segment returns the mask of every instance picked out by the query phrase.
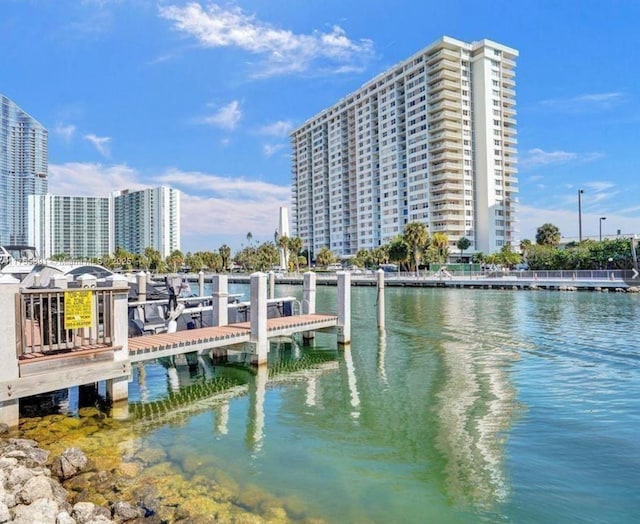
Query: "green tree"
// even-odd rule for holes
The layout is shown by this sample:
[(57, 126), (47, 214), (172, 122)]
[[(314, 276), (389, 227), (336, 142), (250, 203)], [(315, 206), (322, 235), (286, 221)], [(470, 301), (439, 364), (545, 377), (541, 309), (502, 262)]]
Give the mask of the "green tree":
[(183, 266), (185, 260), (184, 256), (180, 250), (174, 250), (166, 259), (166, 263), (172, 272), (177, 272), (179, 268)]
[(231, 249), (228, 245), (224, 244), (220, 246), (218, 252), (222, 260), (222, 270), (226, 270), (229, 268), (231, 260)]
[(537, 229), (536, 238), (536, 242), (538, 245), (557, 246), (560, 242), (561, 236), (560, 231), (558, 227), (550, 223), (545, 223)]
[(367, 268), (371, 263), (371, 252), (365, 249), (361, 249), (357, 251), (353, 261), (354, 264), (361, 268)]
[(334, 253), (330, 251), (328, 247), (324, 246), (318, 252), (316, 256), (316, 263), (320, 266), (325, 268), (330, 265), (336, 263), (336, 257)]
[(387, 246), (379, 246), (375, 248), (370, 252), (370, 261), (373, 266), (377, 267), (382, 264), (389, 262), (389, 255)]
[(458, 240), (458, 241), (456, 245), (457, 247), (460, 251), (460, 258), (461, 258), (460, 262), (462, 262), (463, 252), (470, 247), (471, 243), (471, 242), (468, 238), (464, 237), (463, 237)]
[(300, 263), (300, 255), (303, 245), (303, 240), (298, 236), (290, 238), (289, 243), (289, 250), (291, 255), (293, 255), (293, 259), (295, 263), (296, 268), (296, 272), (299, 273)]
[(160, 272), (164, 271), (164, 264), (160, 252), (152, 247), (149, 246), (144, 249), (144, 255), (148, 261), (149, 269), (155, 272)]
[(404, 239), (400, 234), (389, 244), (388, 248), (389, 260), (393, 263), (395, 263), (401, 266), (408, 264), (410, 257), (411, 253), (410, 248)]
[(414, 270), (417, 274), (423, 252), (428, 247), (429, 235), (426, 225), (421, 222), (414, 221), (407, 224), (404, 229), (403, 239), (408, 247), (410, 255), (413, 257), (414, 265)]
[(430, 247), (428, 252), (430, 256), (432, 262), (441, 263), (445, 263), (448, 257), (449, 253), (448, 240), (448, 236), (444, 233), (440, 232), (436, 232), (431, 236), (431, 240)]
[(524, 260), (528, 259), (527, 258), (527, 254), (531, 248), (532, 244), (531, 240), (527, 239), (523, 239), (520, 243), (520, 250)]

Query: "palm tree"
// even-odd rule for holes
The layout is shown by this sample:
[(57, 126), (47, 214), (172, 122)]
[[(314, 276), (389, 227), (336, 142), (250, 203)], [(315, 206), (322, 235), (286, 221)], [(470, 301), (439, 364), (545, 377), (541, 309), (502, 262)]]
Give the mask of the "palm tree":
[(218, 252), (222, 260), (222, 265), (223, 271), (228, 269), (231, 261), (231, 249), (228, 245), (224, 244), (220, 246)]
[(471, 243), (472, 242), (468, 239), (469, 238), (463, 237), (458, 240), (457, 244), (457, 247), (460, 251), (460, 258), (461, 258), (460, 262), (462, 262), (462, 260), (463, 252), (470, 247)]
[(537, 229), (536, 238), (536, 243), (539, 245), (557, 246), (560, 242), (561, 236), (560, 231), (558, 227), (550, 223), (545, 223)]
[(316, 260), (317, 264), (321, 266), (326, 267), (336, 262), (336, 257), (326, 246), (321, 248), (318, 252), (316, 256)]
[(303, 245), (303, 240), (298, 236), (289, 239), (289, 250), (292, 255), (294, 255), (294, 258), (296, 266), (296, 272), (300, 273), (299, 272), (299, 255), (302, 249)]
[(436, 259), (436, 262), (442, 263), (446, 262), (446, 260), (449, 254), (448, 241), (448, 237), (445, 233), (437, 232), (432, 235), (431, 240), (431, 245), (433, 246)]
[(414, 260), (414, 270), (417, 274), (423, 251), (426, 247), (429, 239), (429, 235), (426, 225), (420, 222), (415, 221), (409, 223), (405, 226), (403, 238)]
[(401, 235), (399, 235), (389, 244), (389, 257), (390, 261), (399, 265), (406, 264), (410, 257), (410, 249), (408, 245)]
[(250, 247), (251, 247), (253, 238), (253, 236), (251, 232), (248, 232), (246, 236), (246, 239)]

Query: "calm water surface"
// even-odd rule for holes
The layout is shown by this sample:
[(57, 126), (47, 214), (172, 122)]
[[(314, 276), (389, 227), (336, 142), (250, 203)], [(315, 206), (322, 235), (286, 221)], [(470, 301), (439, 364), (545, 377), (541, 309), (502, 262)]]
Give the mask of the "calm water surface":
[[(209, 458), (239, 486), (257, 486), (298, 507), (301, 517), (318, 517), (331, 522), (637, 522), (640, 515), (640, 295), (620, 294), (386, 288), (387, 330), (381, 338), (375, 324), (375, 288), (353, 288), (352, 292), (353, 338), (350, 349), (337, 352), (333, 335), (318, 336), (316, 350), (332, 352), (337, 360), (332, 369), (298, 375), (295, 380), (269, 379), (264, 374), (253, 378), (248, 392), (190, 416), (181, 424), (166, 424), (146, 433), (146, 446), (163, 448), (177, 465), (184, 463), (184, 453)], [(138, 379), (131, 384), (131, 399), (154, 399), (167, 393), (167, 369), (149, 364), (141, 392)], [(335, 288), (318, 288), (318, 312), (335, 311)], [(277, 294), (301, 296), (301, 287), (280, 287)], [(291, 350), (274, 346), (273, 355)]]

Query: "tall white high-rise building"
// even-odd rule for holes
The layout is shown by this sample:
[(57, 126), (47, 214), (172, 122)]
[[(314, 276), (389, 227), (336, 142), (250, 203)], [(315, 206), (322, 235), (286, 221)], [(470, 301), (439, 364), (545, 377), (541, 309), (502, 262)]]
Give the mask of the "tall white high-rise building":
[(111, 197), (113, 210), (112, 245), (116, 248), (120, 247), (134, 254), (143, 254), (146, 247), (151, 247), (159, 251), (162, 257), (166, 257), (176, 250), (180, 250), (180, 194), (179, 190), (164, 186), (136, 191), (125, 190), (112, 193)]
[(5, 96), (0, 95), (0, 245), (23, 245), (27, 243), (28, 235), (28, 195), (44, 195), (47, 191), (48, 161), (48, 131), (37, 121)]
[(340, 256), (354, 255), (359, 249), (370, 249), (386, 243), (403, 232), (405, 224), (414, 221), (424, 222), (431, 234), (441, 232), (447, 234), (452, 250), (461, 237), (471, 240), (470, 252), (494, 253), (507, 244), (518, 244), (515, 96), (514, 67), (519, 51), (488, 40), (470, 43), (444, 37), (376, 77), (332, 106), (313, 117), (291, 133), (293, 190), (292, 230), (315, 253), (324, 245)]
[(41, 257), (46, 258), (61, 254), (75, 260), (108, 256), (113, 252), (114, 247), (110, 242), (111, 237), (109, 227), (112, 216), (109, 197), (68, 196), (48, 195), (28, 196), (29, 233), (28, 238), (29, 244), (35, 247)]

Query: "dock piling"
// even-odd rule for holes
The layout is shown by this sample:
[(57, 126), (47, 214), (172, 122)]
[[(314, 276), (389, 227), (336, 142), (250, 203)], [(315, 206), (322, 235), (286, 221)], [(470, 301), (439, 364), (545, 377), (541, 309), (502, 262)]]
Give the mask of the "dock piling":
[[(303, 291), (302, 310), (302, 314), (308, 315), (316, 313), (316, 273), (310, 271), (303, 274)], [(315, 337), (315, 333), (311, 331), (303, 332), (303, 342), (308, 345)]]
[[(129, 359), (128, 338), (128, 292), (129, 288), (127, 278), (118, 274), (110, 276), (106, 280), (111, 287), (121, 289), (113, 295), (113, 336), (112, 345), (118, 349), (114, 351), (114, 361), (127, 363)], [(117, 409), (118, 417), (126, 417), (128, 413), (124, 413), (126, 402), (128, 398), (128, 384), (131, 378), (129, 375), (107, 380), (106, 383), (108, 396), (114, 404), (114, 411), (117, 402), (119, 402)]]
[(250, 276), (250, 342), (255, 346), (255, 360), (258, 366), (267, 362), (268, 345), (267, 330), (267, 283), (266, 274), (257, 271)]
[(385, 292), (384, 271), (380, 269), (376, 271), (377, 287), (377, 298), (376, 302), (377, 306), (377, 323), (379, 330), (385, 330)]
[(350, 344), (351, 340), (351, 274), (348, 272), (337, 272), (337, 293), (338, 301), (337, 308), (338, 318), (337, 335), (338, 343), (344, 345)]
[[(19, 292), (19, 280), (7, 275), (0, 277), (0, 308), (6, 321), (0, 322), (0, 360), (2, 364), (0, 368), (0, 382), (17, 380), (19, 376), (18, 361), (16, 357), (17, 328), (16, 303), (16, 297)], [(0, 402), (0, 423), (4, 423), (11, 427), (16, 427), (19, 422), (19, 400), (11, 398)]]
[[(229, 295), (228, 290), (228, 275), (212, 275), (212, 308), (211, 312), (203, 312), (203, 319), (206, 326), (224, 326), (228, 324), (228, 299)], [(208, 314), (212, 317), (207, 318)]]

